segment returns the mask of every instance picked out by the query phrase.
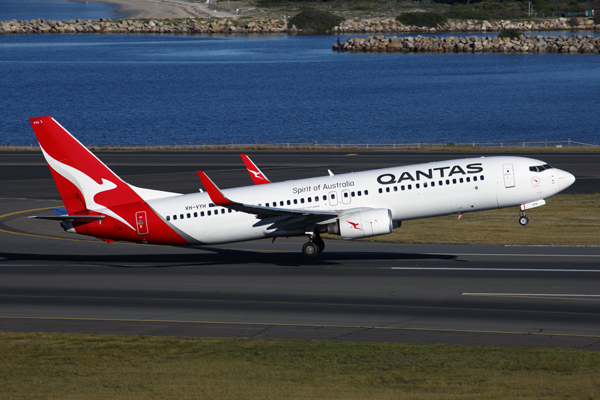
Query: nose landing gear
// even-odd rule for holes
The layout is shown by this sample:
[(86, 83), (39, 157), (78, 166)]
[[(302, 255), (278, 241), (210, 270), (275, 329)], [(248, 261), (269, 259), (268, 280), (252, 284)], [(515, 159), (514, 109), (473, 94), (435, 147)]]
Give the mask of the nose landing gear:
[(302, 252), (307, 258), (312, 258), (316, 256), (323, 251), (325, 247), (325, 242), (321, 239), (320, 235), (317, 234), (313, 236), (309, 236), (309, 242), (305, 243), (302, 248)]
[(525, 214), (524, 210), (522, 210), (520, 211), (519, 224), (521, 224), (523, 226), (527, 225), (529, 221), (529, 219)]

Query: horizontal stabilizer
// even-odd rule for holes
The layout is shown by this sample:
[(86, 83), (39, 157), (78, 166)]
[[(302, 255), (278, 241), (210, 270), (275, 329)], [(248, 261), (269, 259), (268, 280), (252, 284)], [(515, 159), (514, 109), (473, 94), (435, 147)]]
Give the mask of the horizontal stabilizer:
[(65, 208), (56, 208), (51, 210), (57, 215), (39, 216), (30, 216), (26, 218), (46, 219), (48, 220), (67, 221), (71, 221), (90, 222), (103, 219), (106, 217), (103, 215), (69, 215)]

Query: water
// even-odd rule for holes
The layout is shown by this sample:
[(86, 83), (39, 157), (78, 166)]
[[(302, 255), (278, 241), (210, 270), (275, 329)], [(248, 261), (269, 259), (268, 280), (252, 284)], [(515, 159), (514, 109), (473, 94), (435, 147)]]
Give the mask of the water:
[(14, 19), (21, 21), (42, 18), (46, 20), (54, 20), (63, 21), (81, 19), (94, 19), (109, 18), (113, 19), (126, 18), (128, 14), (116, 12), (120, 6), (116, 4), (81, 1), (53, 0), (0, 0), (0, 21), (6, 21)]
[(508, 142), (570, 139), (588, 143), (599, 142), (600, 55), (526, 54), (348, 54), (331, 52), (334, 36), (243, 35), (189, 36), (182, 35), (46, 34), (46, 35), (0, 35), (0, 106), (3, 116), (0, 144), (25, 145), (36, 143), (27, 118), (50, 114), (85, 144), (108, 145), (157, 145), (164, 144), (317, 142), (321, 143)]

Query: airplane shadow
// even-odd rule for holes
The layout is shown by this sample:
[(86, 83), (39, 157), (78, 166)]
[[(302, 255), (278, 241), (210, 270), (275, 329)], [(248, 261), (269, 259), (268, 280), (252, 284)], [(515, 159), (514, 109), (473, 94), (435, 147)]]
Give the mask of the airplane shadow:
[(401, 261), (428, 260), (451, 261), (455, 260), (457, 256), (449, 255), (437, 255), (413, 253), (406, 253), (384, 252), (380, 253), (364, 252), (341, 253), (325, 252), (312, 259), (306, 258), (299, 252), (271, 252), (249, 251), (234, 249), (224, 249), (212, 247), (197, 248), (203, 253), (193, 254), (146, 254), (108, 255), (54, 255), (44, 254), (0, 252), (0, 267), (4, 264), (31, 262), (33, 266), (48, 263), (55, 263), (79, 265), (102, 266), (124, 268), (167, 268), (189, 266), (277, 266), (307, 267), (342, 266), (350, 260), (355, 267), (372, 267), (372, 261)]

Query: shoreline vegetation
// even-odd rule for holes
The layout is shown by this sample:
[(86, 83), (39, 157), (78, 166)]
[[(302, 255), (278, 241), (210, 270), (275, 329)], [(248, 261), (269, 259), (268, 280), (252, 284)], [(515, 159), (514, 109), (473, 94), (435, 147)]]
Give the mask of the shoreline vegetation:
[[(280, 33), (294, 34), (313, 33), (317, 31), (300, 29), (289, 20), (284, 18), (243, 17), (238, 19), (205, 17), (201, 18), (169, 19), (125, 19), (113, 21), (109, 18), (98, 20), (89, 20), (49, 21), (42, 19), (17, 21), (13, 20), (0, 22), (0, 34), (70, 33), (164, 33), (168, 34), (197, 33), (259, 34)], [(498, 32), (508, 29), (515, 29), (521, 32), (568, 31), (600, 31), (600, 25), (591, 18), (580, 18), (574, 23), (573, 19), (561, 18), (538, 20), (478, 20), (474, 19), (460, 20), (451, 20), (432, 26), (406, 25), (391, 17), (374, 18), (346, 20), (326, 31), (318, 31), (332, 34), (363, 33), (381, 34), (392, 33), (441, 33), (464, 32), (480, 33), (485, 32)]]

